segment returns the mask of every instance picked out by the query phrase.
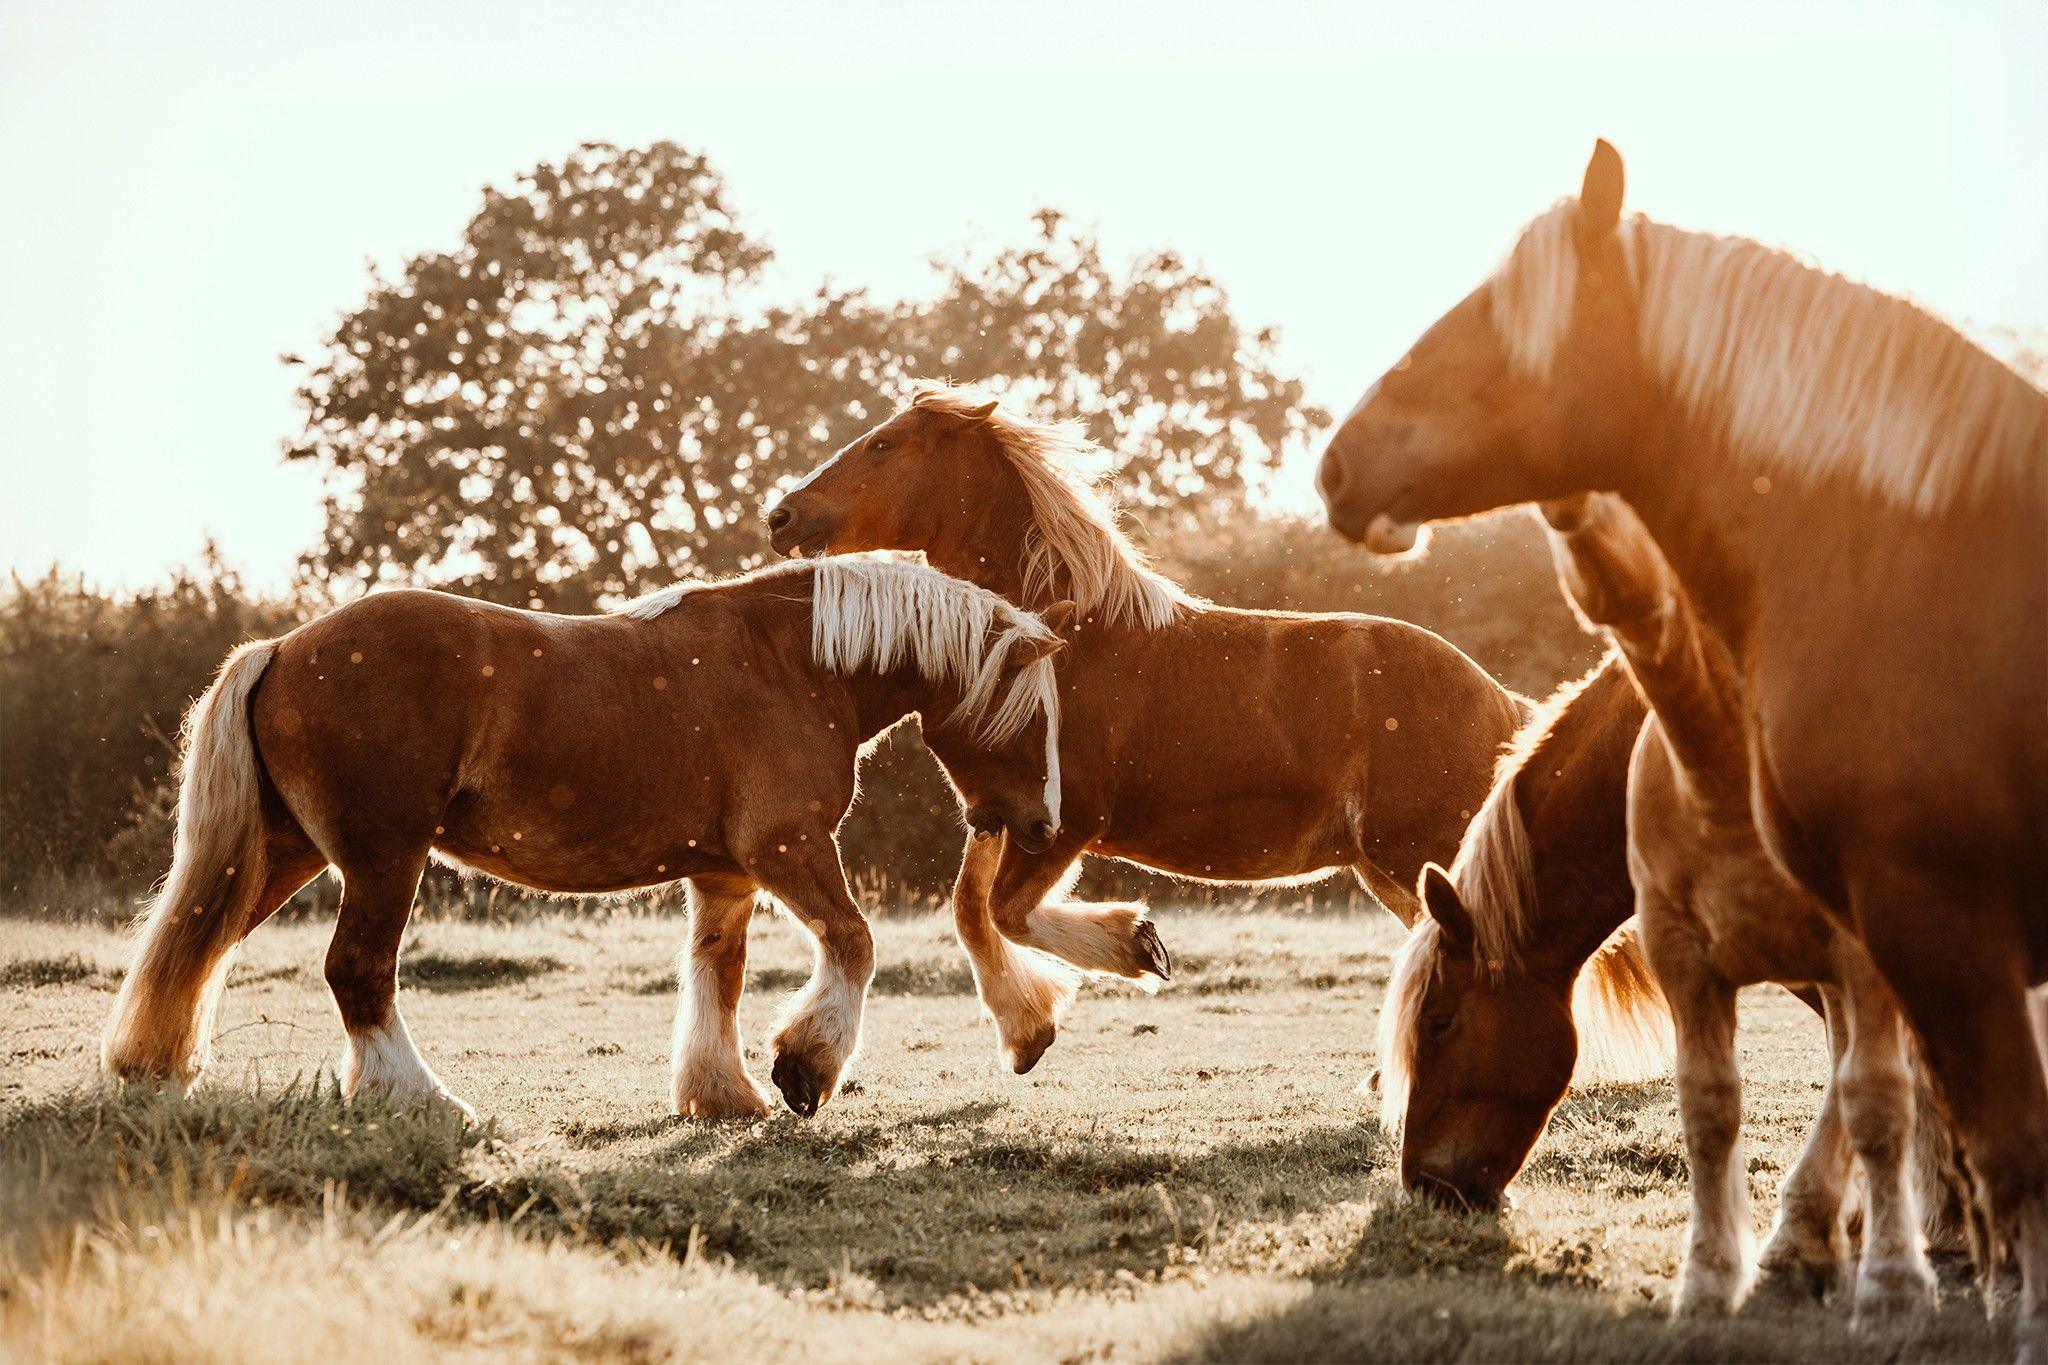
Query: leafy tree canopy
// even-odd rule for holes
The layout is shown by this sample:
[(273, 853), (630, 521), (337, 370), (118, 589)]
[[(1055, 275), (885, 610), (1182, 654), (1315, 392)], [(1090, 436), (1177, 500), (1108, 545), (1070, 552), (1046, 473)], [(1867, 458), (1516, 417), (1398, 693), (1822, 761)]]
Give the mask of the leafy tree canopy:
[(1147, 253), (1121, 269), (1105, 261), (1094, 237), (1047, 209), (1023, 246), (936, 260), (937, 289), (925, 300), (888, 301), (826, 286), (795, 305), (766, 300), (759, 280), (770, 249), (739, 225), (718, 175), (704, 158), (668, 142), (634, 150), (596, 143), (491, 190), (453, 248), (414, 257), (395, 280), (374, 273), (366, 298), (340, 321), (316, 358), (299, 362), (303, 428), (286, 453), (324, 469), (327, 534), (305, 567), (331, 587), (379, 581), (425, 582), (514, 603), (578, 610), (676, 579), (746, 569), (766, 553), (756, 513), (776, 489), (889, 410), (910, 377), (929, 375), (988, 383), (1082, 420), (1119, 458), (1119, 490), (1134, 503), (1171, 510), (1245, 497), (1288, 446), (1326, 420), (1276, 362), (1274, 333), (1243, 328), (1221, 288), (1172, 252)]

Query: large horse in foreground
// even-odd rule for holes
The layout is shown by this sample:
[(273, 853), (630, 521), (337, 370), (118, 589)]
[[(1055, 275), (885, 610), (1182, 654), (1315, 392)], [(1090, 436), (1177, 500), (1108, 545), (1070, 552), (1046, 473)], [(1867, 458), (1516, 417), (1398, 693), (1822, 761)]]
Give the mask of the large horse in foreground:
[(1601, 143), (1580, 193), (1532, 222), (1499, 272), (1443, 317), (1363, 399), (1329, 444), (1319, 476), (1334, 527), (1382, 552), (1415, 549), (1423, 522), (1610, 489), (1637, 513), (1731, 663), (1741, 711), (1751, 811), (1767, 852), (1865, 946), (1915, 1029), (1997, 1228), (2010, 1238), (2023, 1272), (2022, 1350), (2048, 1357), (2048, 1094), (2027, 1014), (2026, 989), (2048, 970), (2048, 397), (1920, 309), (1759, 246), (1623, 216), (1621, 158)]
[(1100, 452), (1073, 428), (1035, 422), (967, 391), (927, 384), (907, 407), (845, 447), (784, 496), (766, 515), (776, 549), (799, 557), (880, 549), (921, 550), (930, 564), (1033, 607), (1071, 598), (1078, 610), (1060, 672), (1065, 827), (1048, 849), (1009, 839), (969, 843), (955, 895), (956, 923), (1012, 1067), (1026, 1072), (1049, 1045), (1074, 981), (1016, 943), (1085, 970), (1143, 980), (1167, 975), (1168, 961), (1141, 906), (1060, 903), (1084, 853), (1112, 857), (1194, 880), (1245, 883), (1298, 879), (1346, 868), (1405, 923), (1416, 916), (1415, 879), (1428, 860), (1447, 861), (1488, 790), (1497, 756), (1527, 707), (1441, 636), (1402, 622), (1375, 617), (1233, 610), (1194, 599), (1147, 566), (1121, 532), (1110, 508), (1071, 471)]
[(747, 928), (758, 896), (774, 897), (817, 942), (818, 964), (775, 1035), (773, 1078), (792, 1110), (808, 1115), (832, 1095), (857, 1046), (873, 939), (843, 877), (834, 831), (853, 797), (859, 747), (911, 712), (981, 826), (1000, 827), (1022, 847), (1047, 848), (1059, 824), (1058, 715), (1052, 657), (1063, 645), (1050, 625), (983, 590), (914, 564), (854, 561), (768, 570), (734, 581), (664, 590), (606, 616), (555, 616), (418, 590), (374, 594), (277, 638), (241, 646), (190, 715), (173, 868), (153, 907), (103, 1041), (103, 1065), (117, 1077), (188, 1082), (207, 1062), (214, 1008), (235, 946), (323, 868), (337, 869), (344, 891), (325, 970), (347, 1034), (342, 1085), (461, 1105), (416, 1051), (397, 1006), (399, 940), (429, 856), (543, 892), (612, 893), (689, 879), (691, 920), (671, 1078), (676, 1112), (701, 1117), (755, 1117), (769, 1107), (744, 1065), (735, 1015), (745, 975)]

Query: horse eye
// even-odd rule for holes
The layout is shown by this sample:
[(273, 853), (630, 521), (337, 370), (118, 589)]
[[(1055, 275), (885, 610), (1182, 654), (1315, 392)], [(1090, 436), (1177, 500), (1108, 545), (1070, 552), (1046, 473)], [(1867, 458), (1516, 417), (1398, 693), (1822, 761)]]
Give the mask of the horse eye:
[(1448, 1013), (1424, 1019), (1423, 1024), (1426, 1035), (1433, 1039), (1440, 1039), (1449, 1033), (1456, 1021), (1456, 1013)]
[(885, 439), (878, 438), (870, 441), (869, 452), (873, 455), (881, 455), (887, 453), (891, 447), (891, 443)]

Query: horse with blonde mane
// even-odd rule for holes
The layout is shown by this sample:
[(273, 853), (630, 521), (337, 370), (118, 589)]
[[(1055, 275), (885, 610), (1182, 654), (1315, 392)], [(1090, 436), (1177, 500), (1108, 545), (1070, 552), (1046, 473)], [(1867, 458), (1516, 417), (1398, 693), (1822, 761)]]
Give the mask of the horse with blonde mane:
[(1448, 874), (1433, 864), (1424, 871), (1420, 895), (1425, 909), (1397, 956), (1380, 1017), (1380, 1099), (1383, 1128), (1400, 1136), (1402, 1181), (1420, 1195), (1465, 1208), (1497, 1207), (1574, 1079), (1626, 1080), (1661, 1072), (1669, 1062), (1669, 1031), (1664, 1002), (1643, 955), (1627, 864), (1625, 806), (1629, 758), (1647, 710), (1625, 668), (1611, 654), (1595, 671), (1542, 704), (1504, 756), (1495, 786), (1469, 827)]
[(2048, 517), (2048, 396), (1919, 308), (1745, 240), (1711, 237), (1624, 214), (1622, 160), (1603, 142), (1589, 161), (1581, 193), (1531, 222), (1502, 268), (1435, 324), (1361, 400), (1324, 452), (1319, 479), (1334, 528), (1382, 553), (1417, 549), (1421, 524), (1513, 504), (1611, 490), (1634, 509), (1731, 665), (1740, 700), (1749, 801), (1764, 848), (1848, 932), (1860, 937), (1917, 1034), (1998, 1235), (2009, 1239), (2023, 1274), (2019, 1328), (2023, 1353), (2048, 1359), (2048, 1094), (2028, 1017), (2027, 988), (2048, 974)]
[(775, 548), (797, 557), (882, 549), (922, 551), (928, 562), (1030, 607), (1070, 598), (1078, 610), (1061, 670), (1065, 820), (1059, 839), (1041, 851), (1010, 838), (968, 844), (954, 897), (956, 924), (1010, 1065), (1028, 1072), (1054, 1039), (1057, 1017), (1076, 987), (1071, 968), (1157, 984), (1171, 968), (1143, 906), (1062, 903), (1083, 854), (1112, 857), (1189, 879), (1230, 884), (1299, 880), (1346, 868), (1405, 923), (1415, 917), (1414, 880), (1427, 860), (1447, 860), (1487, 792), (1498, 752), (1527, 707), (1446, 640), (1422, 628), (1384, 618), (1233, 610), (1196, 600), (1147, 565), (1119, 528), (1111, 508), (1073, 473), (1076, 462), (1100, 454), (1073, 426), (1039, 423), (964, 389), (921, 385), (909, 405), (842, 449), (781, 498), (766, 514)]
[(277, 638), (240, 646), (188, 718), (175, 854), (103, 1038), (102, 1063), (115, 1077), (189, 1083), (206, 1064), (217, 1001), (236, 945), (325, 867), (338, 870), (344, 890), (325, 971), (346, 1032), (343, 1091), (372, 1089), (467, 1110), (417, 1052), (398, 1008), (396, 973), (401, 938), (428, 857), (549, 893), (617, 893), (688, 879), (690, 920), (671, 1073), (675, 1111), (691, 1117), (758, 1117), (770, 1107), (745, 1067), (736, 1020), (750, 919), (762, 895), (781, 903), (816, 942), (815, 969), (774, 1035), (773, 1079), (790, 1108), (807, 1116), (832, 1096), (858, 1045), (873, 939), (843, 876), (834, 830), (854, 796), (860, 746), (911, 713), (979, 825), (998, 825), (1022, 847), (1049, 847), (1059, 823), (1057, 631), (986, 590), (909, 563), (849, 562), (778, 567), (731, 581), (666, 589), (604, 616), (551, 616), (422, 590), (376, 593)]

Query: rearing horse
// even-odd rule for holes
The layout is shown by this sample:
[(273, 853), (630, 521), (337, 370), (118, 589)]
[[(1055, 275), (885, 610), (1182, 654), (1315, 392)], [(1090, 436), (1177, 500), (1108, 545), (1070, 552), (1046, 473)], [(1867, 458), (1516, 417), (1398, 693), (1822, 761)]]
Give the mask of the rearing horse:
[(1500, 747), (1515, 731), (1527, 706), (1434, 632), (1386, 618), (1235, 610), (1197, 601), (1148, 566), (1117, 527), (1112, 510), (1071, 473), (1074, 462), (1100, 454), (1074, 427), (1036, 422), (965, 390), (924, 384), (908, 406), (838, 452), (767, 511), (775, 548), (799, 557), (876, 549), (920, 550), (931, 564), (1028, 607), (1071, 598), (1079, 609), (1060, 672), (1065, 825), (1050, 849), (1036, 853), (1012, 841), (968, 844), (955, 894), (956, 923), (1013, 1068), (1027, 1072), (1053, 1040), (1056, 1015), (1073, 993), (1073, 981), (1008, 946), (1021, 943), (1084, 970), (1138, 979), (1167, 976), (1168, 961), (1141, 906), (1058, 903), (1084, 852), (1112, 857), (1195, 880), (1242, 883), (1299, 879), (1346, 867), (1404, 923), (1415, 918), (1414, 881), (1425, 862), (1451, 858), (1466, 823), (1485, 798)]
[(1333, 527), (1381, 552), (1414, 549), (1421, 524), (1511, 504), (1612, 490), (1636, 512), (1731, 662), (1741, 691), (1751, 809), (1768, 854), (1865, 945), (1913, 1024), (1993, 1220), (2011, 1239), (2025, 1278), (2019, 1326), (2023, 1352), (2048, 1360), (2048, 1094), (2028, 1017), (2026, 987), (2048, 975), (2048, 498), (2048, 396), (1922, 310), (1748, 241), (1707, 236), (1624, 214), (1621, 157), (1599, 143), (1579, 193), (1533, 220), (1499, 271), (1438, 321), (1359, 403), (1325, 451), (1319, 477)]

